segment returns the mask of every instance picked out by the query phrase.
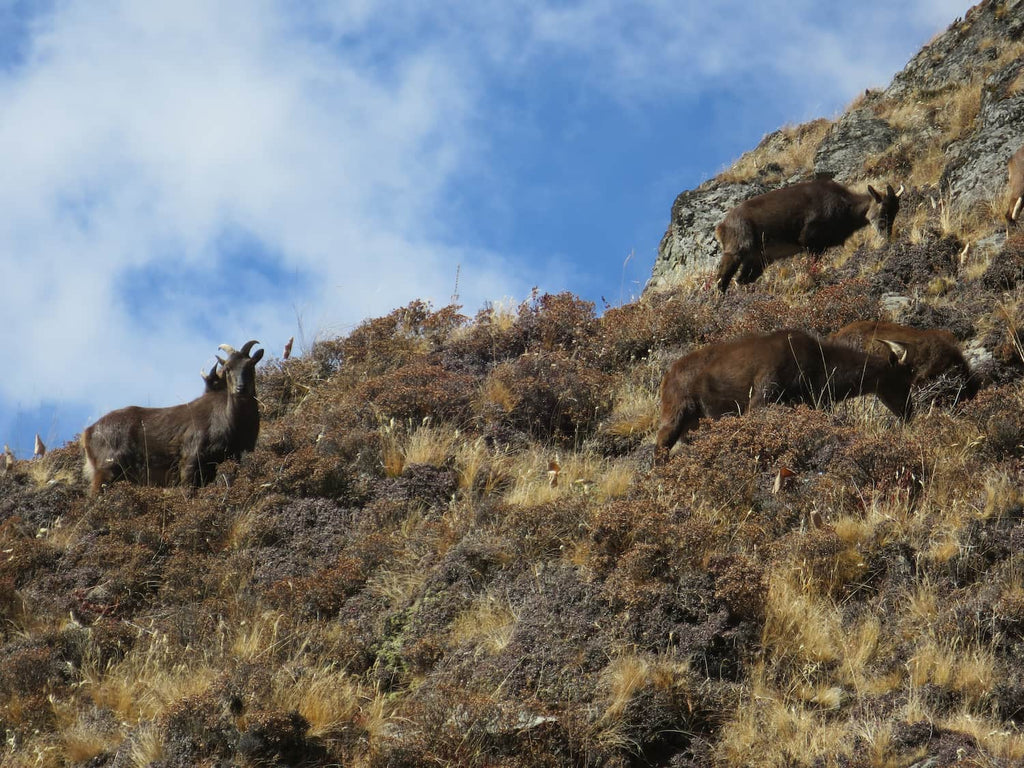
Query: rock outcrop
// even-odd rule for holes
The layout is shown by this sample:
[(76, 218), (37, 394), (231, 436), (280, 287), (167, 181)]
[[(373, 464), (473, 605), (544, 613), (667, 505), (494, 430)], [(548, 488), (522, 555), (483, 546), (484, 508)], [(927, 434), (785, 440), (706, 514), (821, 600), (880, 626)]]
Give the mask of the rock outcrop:
[(1010, 157), (1024, 142), (1024, 60), (1018, 60), (987, 78), (982, 89), (981, 104), (973, 132), (963, 140), (952, 143), (946, 150), (948, 161), (939, 184), (943, 190), (948, 192), (953, 201), (964, 207), (980, 204), (999, 198), (1005, 188), (1007, 177), (1007, 163)]
[(816, 174), (827, 175), (842, 183), (847, 183), (862, 176), (865, 161), (887, 149), (896, 139), (896, 133), (887, 121), (875, 116), (871, 110), (862, 108), (850, 111), (834, 124), (820, 144), (814, 158), (814, 169)]
[(769, 186), (755, 182), (751, 183), (721, 184), (709, 183), (679, 195), (673, 204), (671, 222), (661, 242), (653, 276), (647, 287), (656, 289), (669, 286), (692, 274), (714, 268), (719, 255), (719, 249), (714, 234), (715, 227), (732, 207), (746, 199), (769, 190)]
[[(982, 219), (991, 218), (993, 232), (1001, 223), (1001, 199), (1006, 183), (1006, 164), (1011, 154), (1024, 143), (1024, 0), (985, 0), (919, 51), (884, 91), (868, 91), (842, 117), (830, 124), (822, 120), (772, 133), (731, 168), (676, 198), (646, 290), (660, 291), (715, 267), (720, 256), (713, 230), (730, 208), (750, 196), (818, 175), (827, 175), (862, 192), (864, 183), (904, 183), (936, 201), (944, 197), (948, 205)], [(805, 142), (802, 152), (793, 152), (794, 136)]]

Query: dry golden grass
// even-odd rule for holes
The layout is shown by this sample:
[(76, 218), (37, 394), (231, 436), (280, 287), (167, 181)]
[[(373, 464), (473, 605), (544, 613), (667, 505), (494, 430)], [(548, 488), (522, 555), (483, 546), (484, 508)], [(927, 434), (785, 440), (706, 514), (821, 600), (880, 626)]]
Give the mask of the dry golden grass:
[(279, 645), (288, 640), (287, 634), (282, 632), (282, 625), (286, 623), (287, 617), (280, 612), (269, 611), (260, 615), (243, 618), (238, 622), (230, 641), (230, 652), (233, 657), (249, 662), (261, 660), (272, 654)]
[(833, 124), (823, 117), (803, 124), (785, 126), (781, 129), (782, 139), (782, 149), (771, 152), (764, 149), (756, 149), (743, 154), (731, 167), (717, 177), (721, 182), (732, 183), (748, 181), (756, 178), (769, 163), (780, 165), (783, 171), (775, 175), (779, 181), (799, 173), (810, 172), (813, 168), (814, 157), (820, 143)]
[(602, 431), (613, 436), (627, 437), (637, 434), (652, 433), (657, 425), (660, 403), (660, 399), (657, 390), (649, 385), (628, 381), (618, 388), (615, 394), (615, 402), (612, 412), (602, 426)]
[(418, 568), (415, 564), (407, 564), (387, 569), (378, 570), (367, 581), (367, 590), (371, 595), (386, 600), (388, 604), (395, 606), (403, 606), (410, 600), (424, 582), (426, 575), (422, 568)]
[(717, 763), (729, 766), (744, 766), (753, 765), (776, 766), (812, 764), (816, 756), (831, 756), (833, 760), (840, 755), (849, 754), (853, 744), (854, 733), (850, 722), (830, 717), (828, 713), (805, 707), (794, 697), (780, 692), (764, 667), (760, 665), (752, 671), (750, 683), (750, 697), (722, 727), (716, 753)]
[(300, 675), (294, 677), (290, 670), (284, 675), (285, 683), (277, 695), (280, 706), (286, 711), (297, 710), (310, 724), (310, 734), (318, 738), (325, 738), (356, 721), (360, 716), (365, 706), (372, 700), (374, 694), (365, 690), (359, 679), (327, 663), (321, 668), (304, 669)]
[(905, 183), (918, 187), (934, 186), (938, 184), (946, 164), (946, 157), (944, 149), (940, 145), (929, 144), (923, 152), (915, 158), (911, 171)]
[(994, 654), (991, 649), (972, 644), (965, 648), (961, 642), (941, 643), (929, 637), (919, 643), (908, 662), (909, 681), (912, 686), (920, 687), (929, 684), (960, 693), (966, 705), (971, 708), (979, 707), (987, 701), (996, 677), (996, 663)]
[(791, 573), (777, 572), (771, 576), (766, 604), (766, 616), (762, 632), (762, 643), (778, 657), (791, 658), (794, 662), (808, 666), (839, 661), (842, 655), (842, 620), (841, 611), (829, 597), (808, 590), (806, 584), (798, 582)]
[(169, 703), (184, 695), (198, 692), (214, 677), (209, 669), (204, 675), (192, 667), (184, 664), (168, 649), (165, 637), (153, 637), (150, 642), (139, 644), (118, 663), (102, 670), (90, 660), (83, 662), (81, 693), (88, 697), (95, 706), (111, 709), (121, 720), (131, 723), (144, 719), (151, 719), (161, 713)]
[(638, 693), (647, 690), (667, 691), (685, 688), (690, 667), (685, 663), (662, 657), (636, 653), (625, 649), (614, 655), (602, 675), (601, 686), (605, 693), (602, 712), (594, 725), (593, 741), (605, 749), (612, 749), (622, 752), (636, 754), (639, 747), (625, 733), (623, 717), (629, 704)]
[(945, 717), (933, 717), (929, 719), (936, 725), (965, 733), (975, 738), (981, 747), (995, 758), (1009, 765), (1020, 765), (1024, 759), (1024, 735), (1015, 730), (1009, 730), (1003, 721), (977, 714), (970, 711), (964, 710)]
[(146, 768), (161, 760), (164, 756), (164, 747), (159, 731), (155, 726), (143, 726), (132, 736), (130, 755), (131, 763), (138, 768)]
[[(1024, 57), (1024, 40), (1018, 40), (1014, 41), (1004, 41), (1002, 49), (998, 57), (985, 74), (1002, 68)], [(1016, 93), (1020, 87), (1024, 87), (1024, 72), (1014, 80), (1008, 95)], [(1002, 9), (1005, 11), (1005, 4)]]
[(386, 423), (382, 423), (378, 428), (381, 444), (381, 461), (386, 477), (399, 477), (404, 467), (404, 459), (398, 425), (393, 418)]
[(983, 80), (975, 77), (963, 84), (945, 98), (941, 112), (943, 129), (942, 144), (944, 146), (965, 136), (972, 130), (981, 106), (981, 87)]
[(251, 545), (255, 537), (260, 535), (260, 515), (257, 506), (247, 505), (234, 510), (231, 516), (226, 539), (226, 548), (233, 550), (240, 550)]
[(619, 498), (626, 495), (632, 488), (636, 474), (636, 469), (633, 463), (627, 460), (621, 460), (608, 464), (606, 469), (602, 472), (597, 484), (598, 497), (604, 500)]
[(457, 617), (452, 624), (451, 633), (452, 642), (457, 645), (467, 644), (473, 646), (477, 655), (493, 655), (505, 649), (511, 639), (518, 618), (513, 607), (506, 598), (488, 593), (479, 596), (472, 607)]
[(123, 736), (119, 735), (115, 736), (107, 733), (97, 731), (94, 727), (87, 724), (77, 724), (62, 732), (64, 754), (71, 763), (86, 763), (101, 754), (114, 751), (123, 741)]
[(519, 402), (518, 396), (502, 381), (493, 377), (488, 377), (481, 386), (477, 397), (478, 407), (495, 406), (505, 413), (511, 412)]
[(404, 464), (427, 464), (437, 466), (442, 466), (453, 456), (457, 445), (461, 442), (461, 436), (459, 430), (445, 425), (432, 426), (428, 417), (420, 426), (409, 435), (403, 448)]
[(415, 464), (443, 465), (454, 456), (456, 449), (462, 442), (459, 430), (446, 425), (434, 425), (428, 416), (417, 425), (409, 424), (402, 425), (393, 418), (378, 426), (381, 444), (381, 462), (387, 477), (397, 477), (401, 475), (406, 465)]

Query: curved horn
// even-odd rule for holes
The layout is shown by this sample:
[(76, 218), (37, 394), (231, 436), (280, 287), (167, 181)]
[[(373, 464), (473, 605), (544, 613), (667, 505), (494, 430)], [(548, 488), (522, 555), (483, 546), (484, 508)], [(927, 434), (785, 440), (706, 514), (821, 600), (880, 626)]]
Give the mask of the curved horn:
[(260, 343), (255, 340), (250, 340), (244, 344), (240, 352), (243, 355), (248, 357), (251, 349), (255, 345)]
[(895, 197), (899, 198), (900, 197), (904, 194), (905, 190), (905, 188), (903, 184), (901, 184), (899, 188), (895, 193)]
[(1024, 207), (1024, 196), (1018, 197), (1016, 202), (1012, 210), (1011, 217), (1011, 221), (1016, 221), (1019, 216), (1021, 212), (1022, 207)]
[(221, 344), (218, 348), (224, 351), (229, 355), (232, 355), (236, 353), (236, 351), (231, 345), (225, 344)]
[(877, 340), (887, 345), (890, 349), (897, 357), (898, 363), (902, 364), (906, 362), (908, 353), (907, 347), (900, 343), (884, 339), (879, 339)]

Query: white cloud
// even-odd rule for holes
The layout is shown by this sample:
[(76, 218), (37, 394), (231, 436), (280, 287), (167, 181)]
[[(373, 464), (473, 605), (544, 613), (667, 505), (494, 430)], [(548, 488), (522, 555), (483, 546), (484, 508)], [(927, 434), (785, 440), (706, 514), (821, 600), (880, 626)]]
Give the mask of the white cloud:
[[(249, 337), (284, 341), (302, 312), (307, 329), (348, 325), (419, 296), (448, 300), (457, 264), (463, 261), (463, 294), (475, 302), (518, 286), (499, 258), (446, 246), (422, 231), (470, 143), (462, 135), (467, 105), (459, 77), (434, 52), (409, 52), (386, 74), (348, 62), (343, 53), (295, 33), (281, 7), (267, 2), (139, 4), (111, 2), (60, 5), (52, 15), (40, 18), (30, 57), (0, 81), (0, 164), (0, 243), (11, 278), (0, 289), (0, 323), (18, 330), (17, 364), (0, 381), (2, 396), (15, 400), (45, 383), (53, 397), (83, 397), (101, 410), (135, 397), (167, 402), (194, 394), (197, 367), (220, 340), (236, 344)], [(203, 279), (221, 256), (215, 245), (228, 230), (242, 230), (279, 258), (278, 270), (306, 275), (314, 289), (308, 296), (209, 294), (202, 283), (160, 308), (162, 323), (141, 327), (118, 291), (126, 272), (173, 266)], [(196, 338), (195, 320), (216, 317), (216, 339)]]

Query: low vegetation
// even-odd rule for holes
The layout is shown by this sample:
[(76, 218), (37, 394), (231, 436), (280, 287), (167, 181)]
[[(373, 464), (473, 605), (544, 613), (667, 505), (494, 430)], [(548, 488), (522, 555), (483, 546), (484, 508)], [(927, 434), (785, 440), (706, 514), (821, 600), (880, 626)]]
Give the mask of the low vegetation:
[[(721, 294), (705, 278), (601, 312), (569, 293), (534, 295), (518, 306), (489, 306), (469, 318), (461, 308), (412, 303), (289, 360), (266, 360), (257, 371), (262, 423), (256, 450), (219, 465), (216, 482), (194, 490), (114, 484), (90, 498), (76, 443), (15, 464), (0, 479), (0, 764), (17, 768), (71, 766), (520, 766), (1014, 766), (1024, 761), (1024, 312), (1024, 234), (1004, 233), (1003, 204), (964, 213), (910, 182), (891, 244), (856, 238), (813, 262), (803, 255), (778, 263), (755, 285)], [(915, 418), (905, 425), (868, 397), (828, 409), (770, 406), (746, 415), (701, 422), (663, 465), (653, 466), (659, 380), (671, 361), (704, 344), (794, 326), (824, 335), (868, 317), (948, 330), (962, 343), (982, 386), (974, 400), (956, 403), (940, 383), (916, 390)], [(807, 168), (828, 122), (787, 130), (777, 160), (764, 148), (734, 172), (745, 175), (777, 163), (783, 175)], [(965, 97), (940, 127), (943, 136), (960, 135), (973, 102)], [(930, 154), (886, 158), (915, 170)], [(963, 252), (984, 234), (989, 250)]]
[[(1024, 242), (1015, 234), (986, 270), (969, 272), (955, 258), (960, 243), (935, 239), (828, 255), (811, 275), (781, 292), (782, 272), (742, 291), (690, 290), (652, 296), (603, 312), (569, 294), (536, 295), (515, 309), (485, 309), (474, 318), (415, 302), (293, 360), (268, 362), (258, 381), (265, 418), (257, 450), (221, 466), (217, 483), (193, 492), (116, 484), (89, 499), (74, 444), (16, 466), (0, 480), (0, 720), (8, 765), (347, 765), (909, 765), (923, 756), (964, 755), (982, 765), (1010, 765), (1024, 758), (1024, 671), (1019, 662), (1024, 619), (1024, 500), (1018, 486), (1024, 463), (1024, 391), (1018, 258)], [(669, 361), (695, 346), (761, 329), (799, 324), (829, 334), (855, 318), (878, 315), (883, 294), (917, 295), (909, 312), (919, 325), (984, 339), (992, 358), (978, 363), (984, 386), (975, 401), (955, 406), (919, 391), (917, 419), (904, 426), (868, 400), (827, 411), (773, 406), (746, 416), (702, 423), (664, 466), (652, 468), (657, 382)], [(941, 297), (925, 290), (938, 277), (951, 285)]]

